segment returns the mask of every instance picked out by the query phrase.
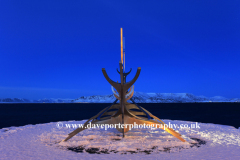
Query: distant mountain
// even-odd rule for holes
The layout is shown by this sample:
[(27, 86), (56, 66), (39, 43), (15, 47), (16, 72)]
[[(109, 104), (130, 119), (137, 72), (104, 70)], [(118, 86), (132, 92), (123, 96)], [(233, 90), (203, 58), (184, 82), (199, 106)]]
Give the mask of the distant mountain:
[[(211, 97), (210, 98), (203, 96), (196, 96), (192, 94), (188, 93), (149, 93), (135, 92), (132, 98), (136, 103), (174, 103), (195, 102), (240, 102), (240, 98), (227, 98), (219, 96)], [(0, 99), (0, 103), (52, 103), (111, 103), (115, 101), (115, 98), (112, 93), (111, 95), (105, 95), (87, 96), (83, 96), (76, 99), (59, 99), (61, 98), (55, 99), (53, 98), (47, 99), (48, 98), (36, 100), (31, 100), (20, 98), (8, 98)], [(130, 99), (129, 102), (131, 102)]]
[[(220, 96), (210, 97), (210, 98), (203, 96), (196, 96), (192, 94), (188, 93), (150, 93), (134, 92), (134, 94), (132, 98), (136, 103), (173, 103), (192, 102), (240, 102), (240, 98), (231, 98), (233, 99), (225, 98)], [(72, 100), (72, 102), (93, 103), (112, 103), (115, 99), (115, 98), (112, 93), (111, 95), (88, 96), (83, 96), (78, 98), (74, 100)]]
[(30, 101), (30, 100), (22, 98), (2, 98), (4, 99), (0, 99), (0, 102), (12, 102), (23, 103), (26, 102), (24, 103), (29, 103)]
[(2, 98), (4, 99), (0, 99), (0, 103), (72, 103), (72, 99), (62, 99), (58, 98), (58, 99), (51, 98), (47, 99), (48, 98), (36, 100), (30, 100), (22, 98)]
[(49, 98), (50, 99), (45, 98), (45, 99), (34, 100), (31, 102), (36, 103), (71, 103), (72, 101), (72, 99), (65, 99), (57, 98), (59, 99)]

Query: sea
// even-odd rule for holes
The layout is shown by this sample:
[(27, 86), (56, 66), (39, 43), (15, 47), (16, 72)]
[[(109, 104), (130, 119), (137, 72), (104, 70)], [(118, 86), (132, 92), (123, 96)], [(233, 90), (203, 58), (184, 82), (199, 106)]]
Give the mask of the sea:
[[(34, 125), (35, 124), (54, 122), (75, 120), (77, 121), (91, 118), (103, 109), (112, 104), (108, 103), (0, 103), (0, 128), (13, 127), (22, 126), (30, 124)], [(240, 103), (140, 103), (137, 104), (143, 107), (154, 115), (161, 119), (179, 120), (196, 122), (217, 124), (233, 126), (233, 127), (238, 128), (240, 127)]]

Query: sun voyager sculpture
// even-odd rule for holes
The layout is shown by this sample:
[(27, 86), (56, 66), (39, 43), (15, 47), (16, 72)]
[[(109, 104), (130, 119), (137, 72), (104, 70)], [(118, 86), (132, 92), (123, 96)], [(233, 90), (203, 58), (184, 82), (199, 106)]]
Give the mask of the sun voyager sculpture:
[[(133, 85), (136, 81), (140, 75), (141, 67), (138, 67), (137, 72), (132, 80), (126, 83), (126, 76), (130, 73), (132, 69), (126, 73), (125, 70), (125, 46), (123, 34), (123, 30), (121, 27), (120, 31), (121, 43), (121, 60), (119, 63), (120, 71), (116, 70), (120, 75), (120, 83), (114, 81), (110, 79), (106, 72), (105, 68), (102, 69), (103, 74), (107, 81), (111, 84), (113, 93), (116, 98), (112, 105), (110, 105), (88, 120), (83, 124), (83, 127), (79, 128), (68, 134), (68, 137), (62, 141), (66, 141), (68, 140), (80, 132), (88, 128), (87, 126), (90, 124), (92, 125), (97, 124), (102, 124), (111, 126), (115, 126), (118, 131), (122, 133), (123, 137), (125, 136), (125, 133), (129, 131), (133, 125), (150, 125), (156, 128), (160, 128), (171, 134), (183, 142), (185, 141), (178, 132), (175, 131), (171, 128), (166, 127), (165, 123), (161, 120), (142, 107), (135, 103), (132, 97), (134, 93), (134, 87)], [(127, 103), (128, 99), (132, 101), (132, 103)], [(119, 101), (119, 103), (116, 102)]]

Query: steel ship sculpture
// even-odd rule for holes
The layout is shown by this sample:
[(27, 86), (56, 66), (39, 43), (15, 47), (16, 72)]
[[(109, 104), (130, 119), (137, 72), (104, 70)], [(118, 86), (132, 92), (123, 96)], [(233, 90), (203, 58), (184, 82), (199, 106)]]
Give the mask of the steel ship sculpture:
[[(130, 126), (131, 124), (144, 125), (148, 124), (156, 128), (160, 128), (166, 131), (174, 136), (183, 142), (185, 141), (178, 132), (174, 131), (172, 128), (168, 128), (164, 127), (164, 122), (158, 118), (142, 107), (135, 103), (132, 97), (134, 93), (134, 87), (133, 85), (136, 81), (140, 75), (141, 67), (138, 67), (137, 71), (134, 78), (130, 81), (126, 83), (126, 78), (128, 74), (130, 74), (131, 70), (125, 74), (125, 42), (123, 39), (123, 31), (121, 27), (120, 31), (121, 41), (121, 60), (119, 63), (120, 71), (116, 70), (120, 75), (120, 83), (114, 81), (110, 79), (106, 72), (105, 68), (102, 68), (103, 75), (107, 81), (111, 84), (113, 93), (116, 98), (112, 105), (109, 106), (104, 109), (84, 123), (82, 128), (78, 128), (72, 132), (68, 134), (68, 137), (62, 141), (66, 141), (68, 140), (80, 132), (86, 129), (89, 123), (94, 124), (106, 124), (110, 125), (115, 126), (118, 131), (122, 133), (124, 138), (126, 132), (127, 132), (131, 129)], [(127, 100), (130, 100), (134, 103), (128, 103)], [(120, 127), (120, 125), (115, 124), (123, 124), (124, 127)], [(117, 103), (118, 100), (121, 103)]]

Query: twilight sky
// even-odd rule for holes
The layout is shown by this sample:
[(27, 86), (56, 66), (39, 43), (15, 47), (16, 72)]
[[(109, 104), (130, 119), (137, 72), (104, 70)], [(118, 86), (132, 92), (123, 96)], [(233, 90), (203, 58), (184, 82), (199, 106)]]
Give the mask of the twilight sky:
[(148, 0), (90, 0), (86, 1), (78, 0), (43, 0), (39, 1), (25, 0), (9, 0), (0, 2), (0, 98), (14, 97), (31, 99), (46, 98), (77, 98), (81, 96), (111, 94), (111, 86), (104, 78), (101, 69), (105, 68), (110, 78), (116, 81), (121, 79), (116, 70), (120, 57), (120, 28), (123, 27), (123, 34), (126, 40), (126, 70), (133, 69), (127, 80), (133, 79), (138, 67), (142, 68), (140, 75), (135, 84), (135, 91), (165, 93), (192, 93), (196, 95), (213, 96), (223, 96), (229, 98), (240, 98), (240, 0), (234, 0), (229, 1), (223, 0), (170, 0), (166, 1)]

